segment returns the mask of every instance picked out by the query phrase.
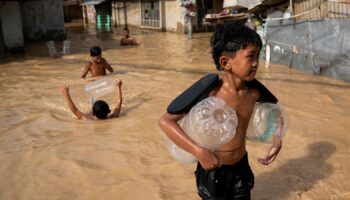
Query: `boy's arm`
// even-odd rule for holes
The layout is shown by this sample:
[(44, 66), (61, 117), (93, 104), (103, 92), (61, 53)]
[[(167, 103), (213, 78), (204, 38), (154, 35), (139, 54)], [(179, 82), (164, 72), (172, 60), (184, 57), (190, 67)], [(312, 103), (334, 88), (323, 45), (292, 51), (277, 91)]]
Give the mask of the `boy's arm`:
[(105, 68), (111, 73), (113, 72), (113, 69), (109, 63), (104, 59), (105, 64)]
[(282, 147), (282, 143), (283, 131), (284, 125), (285, 127), (284, 120), (285, 120), (282, 111), (277, 109), (275, 114), (278, 116), (279, 116), (276, 122), (277, 126), (276, 127), (277, 131), (275, 135), (274, 133), (273, 140), (273, 142), (267, 154), (264, 158), (258, 158), (258, 160), (261, 164), (266, 165), (268, 165), (272, 163), (276, 158), (278, 154)]
[(83, 72), (81, 76), (81, 78), (85, 78), (90, 69), (90, 62), (86, 64)]
[(138, 45), (137, 40), (136, 42), (136, 38), (132, 37), (131, 38), (132, 43), (133, 41), (133, 45)]
[(116, 81), (117, 89), (116, 100), (117, 98), (116, 102), (116, 106), (111, 115), (110, 114), (110, 118), (117, 117), (119, 116), (122, 104), (122, 90), (121, 92), (122, 81), (118, 79)]
[(67, 102), (68, 106), (73, 114), (79, 119), (84, 119), (82, 118), (86, 115), (85, 114), (78, 110), (71, 98), (69, 92), (69, 86), (62, 86), (64, 87), (60, 87), (62, 88), (60, 89), (65, 98)]
[[(282, 147), (282, 134), (284, 123), (284, 119), (282, 114), (281, 112), (276, 114), (280, 116), (278, 119), (279, 121), (275, 122), (279, 125), (277, 128), (278, 130), (276, 135), (274, 135), (273, 139), (273, 143), (269, 150), (267, 154), (264, 158), (258, 158), (259, 162), (264, 165), (268, 165), (272, 163), (276, 158), (278, 154)], [(266, 88), (262, 90), (258, 88), (254, 88), (252, 89), (252, 93), (256, 100), (256, 102), (267, 103), (277, 103), (277, 98), (272, 95), (273, 94), (267, 94), (271, 92), (266, 92)], [(264, 99), (265, 101), (260, 102), (262, 101), (259, 100)]]
[(124, 42), (124, 38), (121, 38), (120, 41), (120, 46), (124, 46), (125, 45)]
[(268, 165), (272, 163), (276, 158), (278, 154), (282, 147), (282, 139), (280, 137), (276, 136), (274, 136), (273, 141), (273, 143), (269, 150), (267, 155), (263, 158), (258, 158), (258, 160), (261, 164), (266, 165)]
[(199, 161), (204, 169), (208, 170), (221, 166), (221, 162), (216, 156), (214, 153), (208, 150), (197, 145), (192, 141), (178, 124), (177, 121), (181, 119), (184, 115), (176, 114), (164, 113), (166, 114), (163, 114), (159, 121), (159, 125), (160, 127), (165, 133), (176, 145), (195, 156)]

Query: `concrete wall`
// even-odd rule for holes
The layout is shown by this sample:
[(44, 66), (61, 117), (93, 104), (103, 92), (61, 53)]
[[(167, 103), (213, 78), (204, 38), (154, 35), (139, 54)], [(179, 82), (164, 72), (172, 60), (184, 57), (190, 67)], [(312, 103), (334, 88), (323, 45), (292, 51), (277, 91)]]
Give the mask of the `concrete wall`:
[(25, 39), (29, 41), (48, 40), (60, 40), (65, 39), (64, 17), (63, 6), (62, 0), (39, 0), (35, 1), (24, 1), (22, 4), (23, 23)]
[[(292, 68), (315, 74), (317, 74), (334, 77), (334, 78), (350, 82), (350, 28), (348, 19), (337, 20), (333, 19), (325, 19), (327, 20), (307, 21), (294, 22), (293, 20), (279, 20), (269, 21), (267, 25), (267, 44), (269, 44), (271, 48), (271, 61), (277, 63), (283, 64)], [(275, 13), (269, 17), (281, 17), (284, 13)]]
[(185, 9), (179, 5), (181, 5), (181, 3), (179, 0), (175, 0), (171, 1), (169, 0), (167, 1), (163, 0), (164, 5), (163, 9), (164, 15), (163, 23), (163, 27), (166, 31), (177, 32), (184, 32), (184, 15)]
[(112, 23), (116, 26), (124, 26), (125, 22), (129, 25), (136, 26), (140, 26), (141, 24), (141, 10), (140, 1), (136, 1), (138, 2), (126, 2), (125, 4), (122, 2), (115, 2), (112, 6)]
[(4, 45), (8, 53), (19, 53), (24, 52), (24, 43), (23, 38), (22, 23), (21, 18), (20, 7), (18, 2), (4, 2), (1, 7), (0, 10), (1, 25), (2, 35), (3, 38), (0, 38), (1, 39), (3, 39)]

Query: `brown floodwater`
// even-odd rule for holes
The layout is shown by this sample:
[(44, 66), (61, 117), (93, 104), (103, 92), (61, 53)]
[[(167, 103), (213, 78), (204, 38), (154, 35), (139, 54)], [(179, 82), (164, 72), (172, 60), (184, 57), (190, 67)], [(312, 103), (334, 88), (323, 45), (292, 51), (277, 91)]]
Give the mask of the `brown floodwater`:
[[(27, 55), (0, 59), (0, 95), (1, 99), (0, 118), (0, 199), (5, 200), (87, 199), (160, 200), (176, 200), (199, 199), (196, 191), (194, 177), (195, 164), (182, 164), (172, 159), (165, 148), (164, 141), (165, 136), (157, 125), (158, 118), (164, 113), (169, 102), (178, 94), (206, 73), (215, 72), (210, 53), (209, 40), (211, 33), (195, 33), (193, 40), (188, 40), (186, 35), (135, 29), (130, 30), (141, 45), (135, 47), (119, 47), (119, 40), (121, 36), (119, 29), (113, 29), (112, 34), (79, 27), (69, 27), (68, 38), (71, 42), (71, 54), (60, 58), (51, 58), (44, 43), (27, 45)], [(278, 97), (288, 116), (288, 131), (285, 136), (282, 150), (276, 160), (270, 166), (263, 166), (256, 160), (267, 152), (268, 145), (247, 141), (250, 163), (255, 175), (255, 186), (252, 192), (253, 199), (288, 199), (292, 200), (301, 199), (307, 200), (350, 199), (350, 84), (325, 77), (306, 74), (280, 65), (271, 64), (267, 70), (261, 62), (257, 77)], [(108, 77), (122, 79), (124, 101), (120, 118), (103, 121), (79, 121), (70, 113), (65, 100), (57, 88), (66, 84), (70, 85), (72, 98), (80, 109), (88, 112), (90, 108), (84, 89), (89, 80), (80, 79), (84, 64), (89, 60), (88, 49), (95, 44), (103, 48), (103, 55), (116, 71)], [(113, 94), (105, 97), (107, 102), (113, 103)], [(58, 50), (63, 44), (56, 42)]]

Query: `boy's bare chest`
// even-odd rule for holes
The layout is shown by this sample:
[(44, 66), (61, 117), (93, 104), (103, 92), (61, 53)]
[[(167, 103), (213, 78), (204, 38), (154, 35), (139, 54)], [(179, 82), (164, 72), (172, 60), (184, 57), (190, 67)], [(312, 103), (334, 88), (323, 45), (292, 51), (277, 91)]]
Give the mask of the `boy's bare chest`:
[(104, 70), (104, 66), (102, 62), (98, 63), (92, 63), (90, 67), (92, 71), (96, 71), (97, 72), (103, 70)]
[(241, 94), (230, 94), (226, 92), (222, 92), (218, 91), (214, 96), (216, 96), (224, 100), (228, 106), (235, 110), (237, 114), (238, 118), (241, 118), (241, 120), (245, 119), (249, 120), (251, 116), (254, 109), (255, 104), (256, 100), (254, 96), (249, 92), (248, 91)]

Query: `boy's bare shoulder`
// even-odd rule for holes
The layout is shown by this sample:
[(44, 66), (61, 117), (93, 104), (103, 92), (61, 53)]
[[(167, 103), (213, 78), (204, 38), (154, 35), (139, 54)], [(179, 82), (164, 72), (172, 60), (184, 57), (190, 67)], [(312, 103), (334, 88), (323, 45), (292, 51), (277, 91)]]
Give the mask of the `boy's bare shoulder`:
[(91, 67), (93, 64), (94, 63), (90, 60), (91, 61), (88, 61), (86, 65), (87, 67)]
[(249, 90), (248, 90), (251, 96), (257, 101), (260, 97), (261, 93), (260, 95), (259, 89), (258, 91), (256, 88), (249, 88)]

